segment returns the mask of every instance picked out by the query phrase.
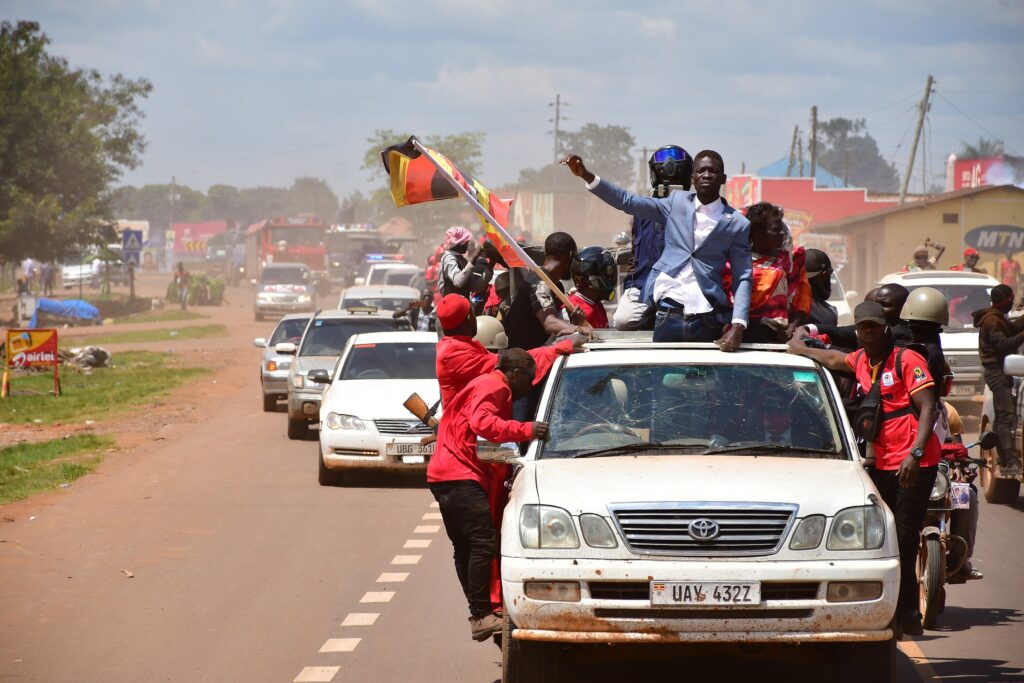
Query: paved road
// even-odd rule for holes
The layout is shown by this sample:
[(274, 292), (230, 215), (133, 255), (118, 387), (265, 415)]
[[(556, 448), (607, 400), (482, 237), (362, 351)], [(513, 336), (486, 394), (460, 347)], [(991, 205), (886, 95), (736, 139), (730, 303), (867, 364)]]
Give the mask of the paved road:
[[(403, 681), (489, 683), (500, 678), (499, 653), (495, 646), (470, 641), (466, 610), (450, 563), (450, 549), (428, 491), (407, 482), (368, 481), (351, 488), (323, 489), (316, 484), (316, 443), (287, 441), (284, 415), (261, 413), (255, 372), (256, 352), (244, 346), (266, 327), (239, 321), (233, 329), (240, 348), (236, 364), (218, 374), (220, 396), (204, 404), (202, 421), (163, 427), (162, 439), (108, 463), (71, 488), (24, 505), (0, 508), (0, 681), (375, 681)], [(919, 661), (900, 655), (900, 681), (939, 680), (978, 682), (1024, 680), (1022, 561), (1024, 504), (984, 507), (978, 555), (986, 580), (952, 588), (940, 629), (901, 647)], [(709, 680), (827, 680), (827, 669), (814, 661), (821, 654), (807, 647), (762, 651), (702, 651), (665, 661), (579, 665), (579, 681), (654, 680), (674, 674)], [(801, 665), (775, 660), (796, 655)]]

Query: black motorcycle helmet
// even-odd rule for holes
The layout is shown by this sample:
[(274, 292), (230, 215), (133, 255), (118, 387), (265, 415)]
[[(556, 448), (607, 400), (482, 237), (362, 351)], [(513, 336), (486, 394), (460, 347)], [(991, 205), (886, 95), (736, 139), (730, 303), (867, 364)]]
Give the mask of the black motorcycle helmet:
[(649, 160), (649, 166), (651, 183), (654, 188), (661, 186), (680, 186), (687, 190), (690, 190), (693, 168), (693, 158), (682, 148), (675, 145), (668, 145), (660, 148), (653, 153)]
[(584, 278), (588, 280), (591, 286), (599, 291), (599, 299), (604, 300), (610, 299), (614, 292), (618, 281), (618, 271), (614, 257), (609, 252), (598, 246), (591, 246), (580, 250), (572, 262), (570, 270), (573, 278)]

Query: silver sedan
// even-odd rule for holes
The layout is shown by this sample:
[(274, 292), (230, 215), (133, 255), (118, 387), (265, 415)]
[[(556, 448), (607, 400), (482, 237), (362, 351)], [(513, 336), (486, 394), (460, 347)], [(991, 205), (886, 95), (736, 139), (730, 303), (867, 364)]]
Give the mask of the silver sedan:
[(260, 366), (261, 390), (264, 412), (276, 411), (277, 401), (286, 399), (288, 392), (287, 384), (289, 371), (293, 356), (276, 353), (275, 347), (278, 343), (287, 342), (298, 343), (311, 317), (311, 314), (291, 314), (283, 317), (277, 324), (269, 339), (261, 337), (254, 339), (254, 346), (264, 349)]

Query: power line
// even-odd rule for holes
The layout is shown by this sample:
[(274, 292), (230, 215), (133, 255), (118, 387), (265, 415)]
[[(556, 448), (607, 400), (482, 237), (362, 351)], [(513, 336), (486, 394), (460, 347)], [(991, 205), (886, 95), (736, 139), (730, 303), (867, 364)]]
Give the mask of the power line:
[(975, 119), (960, 109), (951, 101), (940, 93), (935, 94), (947, 103), (950, 107), (964, 118), (975, 125), (989, 136), (996, 140), (1002, 141), (1005, 149), (1012, 151), (1017, 151), (1005, 144), (1005, 138), (994, 133)]
[(918, 93), (917, 92), (913, 92), (889, 104), (866, 110), (855, 112), (846, 112), (833, 114), (835, 116), (858, 116), (885, 110), (899, 105), (912, 98), (917, 97)]

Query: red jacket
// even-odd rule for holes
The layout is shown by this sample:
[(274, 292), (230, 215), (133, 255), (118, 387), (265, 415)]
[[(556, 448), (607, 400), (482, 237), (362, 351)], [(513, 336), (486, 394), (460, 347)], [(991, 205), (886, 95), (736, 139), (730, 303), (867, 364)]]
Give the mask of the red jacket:
[[(478, 342), (467, 336), (445, 336), (437, 343), (436, 360), (436, 375), (438, 379), (442, 403), (447, 413), (447, 407), (458, 392), (473, 379), (497, 369), (498, 355), (489, 351)], [(529, 351), (537, 366), (534, 384), (539, 384), (546, 376), (558, 356), (571, 354), (573, 350), (572, 342), (567, 339), (554, 345), (540, 347)]]
[(429, 462), (427, 470), (427, 482), (467, 480), (477, 481), (486, 491), (489, 479), (485, 466), (476, 455), (477, 436), (496, 443), (528, 441), (533, 438), (532, 422), (523, 423), (511, 420), (512, 394), (506, 378), (501, 372), (494, 371), (475, 378), (445, 406), (444, 418), (441, 422), (434, 453)]

